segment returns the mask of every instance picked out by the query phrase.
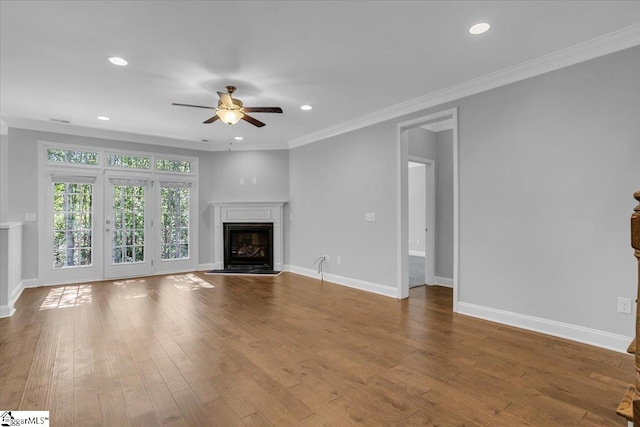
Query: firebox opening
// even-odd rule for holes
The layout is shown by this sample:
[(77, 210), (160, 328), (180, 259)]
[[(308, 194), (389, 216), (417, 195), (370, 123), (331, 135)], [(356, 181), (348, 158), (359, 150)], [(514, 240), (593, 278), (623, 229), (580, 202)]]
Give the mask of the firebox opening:
[(273, 270), (273, 223), (224, 223), (224, 270), (231, 270), (250, 271), (259, 270)]

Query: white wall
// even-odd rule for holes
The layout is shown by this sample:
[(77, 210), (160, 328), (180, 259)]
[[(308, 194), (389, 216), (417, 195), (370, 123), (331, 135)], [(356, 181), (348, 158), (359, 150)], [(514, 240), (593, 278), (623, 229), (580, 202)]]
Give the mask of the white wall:
[(426, 205), (426, 166), (422, 164), (418, 166), (410, 166), (408, 172), (408, 176), (409, 232), (409, 251), (425, 253)]
[(0, 223), (8, 221), (8, 162), (9, 164), (8, 155), (8, 135), (5, 133), (0, 133)]

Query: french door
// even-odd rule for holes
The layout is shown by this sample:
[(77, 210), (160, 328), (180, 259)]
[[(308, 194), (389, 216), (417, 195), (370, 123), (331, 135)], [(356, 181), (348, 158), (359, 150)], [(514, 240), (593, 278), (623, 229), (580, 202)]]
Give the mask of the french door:
[(107, 172), (105, 177), (104, 254), (104, 275), (105, 279), (124, 277), (151, 275), (153, 265), (152, 261), (153, 257), (150, 249), (153, 244), (152, 219), (153, 196), (151, 175), (142, 173), (128, 174)]
[(38, 267), (40, 279), (45, 284), (70, 283), (191, 271), (197, 269), (198, 255), (196, 240), (198, 223), (197, 171), (198, 161), (194, 158), (146, 153), (113, 152), (94, 148), (39, 142), (41, 152), (39, 192), (39, 236)]

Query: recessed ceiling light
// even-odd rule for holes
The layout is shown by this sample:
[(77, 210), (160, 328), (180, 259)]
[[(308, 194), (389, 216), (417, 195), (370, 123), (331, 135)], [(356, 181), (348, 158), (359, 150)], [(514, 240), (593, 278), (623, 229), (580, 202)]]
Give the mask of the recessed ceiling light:
[(109, 121), (110, 119), (109, 117), (103, 116), (98, 116), (97, 119), (105, 121)]
[(119, 57), (110, 57), (109, 60), (112, 64), (121, 66), (125, 66), (129, 63), (124, 59)]
[(237, 136), (233, 139), (240, 141), (243, 140), (243, 137), (239, 136)]
[(312, 106), (308, 105), (304, 105), (299, 108), (306, 111), (311, 110), (312, 110)]
[(470, 34), (478, 35), (483, 33), (490, 29), (490, 25), (487, 23), (480, 23), (473, 25), (469, 30)]

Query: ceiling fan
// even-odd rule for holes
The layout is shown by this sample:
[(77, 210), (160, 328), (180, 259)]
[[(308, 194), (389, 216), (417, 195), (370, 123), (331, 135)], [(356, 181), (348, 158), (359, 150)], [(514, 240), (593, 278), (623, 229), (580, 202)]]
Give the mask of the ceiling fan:
[(233, 125), (241, 119), (257, 127), (264, 127), (264, 123), (246, 114), (247, 113), (283, 113), (281, 107), (244, 107), (242, 101), (231, 96), (237, 89), (233, 86), (226, 86), (227, 93), (217, 92), (219, 99), (217, 107), (213, 107), (178, 103), (172, 103), (172, 105), (201, 108), (216, 110), (216, 114), (202, 123), (208, 124), (220, 119), (225, 123), (229, 125)]

